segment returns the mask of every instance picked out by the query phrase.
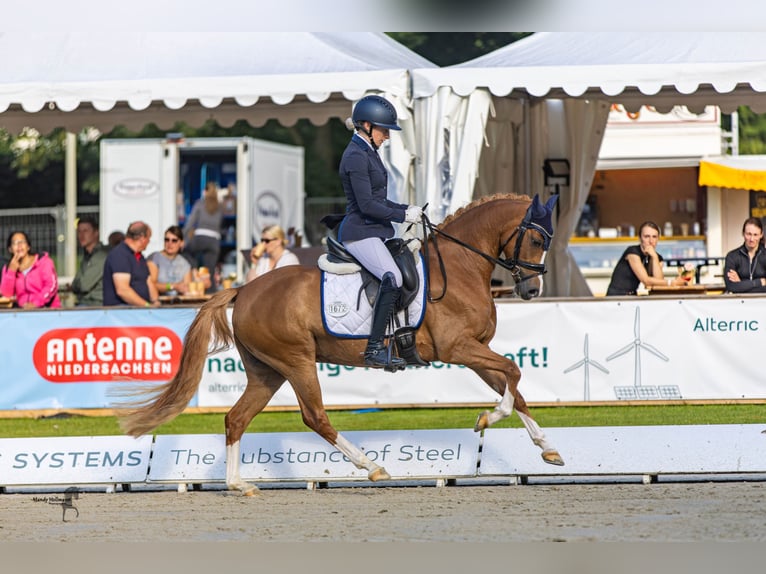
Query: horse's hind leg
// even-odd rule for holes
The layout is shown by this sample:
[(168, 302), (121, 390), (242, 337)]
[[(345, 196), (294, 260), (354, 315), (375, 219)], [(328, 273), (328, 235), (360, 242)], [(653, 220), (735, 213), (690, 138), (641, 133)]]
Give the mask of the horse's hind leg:
[(509, 361), (511, 367), (509, 379), (507, 373), (488, 369), (478, 368), (472, 368), (491, 388), (503, 396), (493, 411), (485, 411), (480, 414), (475, 425), (475, 431), (479, 432), (489, 427), (498, 421), (510, 416), (515, 409), (526, 429), (533, 443), (542, 449), (542, 459), (547, 463), (560, 466), (565, 464), (558, 451), (549, 441), (540, 427), (532, 417), (524, 399), (517, 387), (520, 376), (520, 372), (517, 366)]
[(258, 490), (256, 486), (243, 480), (240, 473), (240, 440), (246, 429), (255, 416), (265, 407), (274, 394), (285, 381), (284, 377), (266, 364), (260, 362), (244, 349), (240, 348), (240, 353), (247, 375), (247, 386), (243, 394), (227, 414), (225, 418), (226, 438), (226, 485), (229, 490), (236, 490), (247, 496), (251, 496)]
[[(366, 469), (368, 473), (368, 479), (372, 481), (387, 480), (391, 478), (385, 469), (375, 463), (366, 456), (363, 451), (343, 437), (331, 424), (324, 408), (315, 362), (298, 369), (294, 369), (288, 377), (296, 393), (301, 410), (304, 423), (341, 452), (359, 469)], [(297, 380), (304, 384), (296, 384)]]

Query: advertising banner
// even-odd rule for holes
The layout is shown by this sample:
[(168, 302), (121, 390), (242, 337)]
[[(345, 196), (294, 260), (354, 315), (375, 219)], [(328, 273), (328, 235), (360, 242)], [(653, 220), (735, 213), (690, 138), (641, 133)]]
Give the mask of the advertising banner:
[[(378, 431), (359, 431), (344, 433), (346, 438), (365, 452), (369, 459), (383, 467), (394, 478), (474, 476), (477, 470), (480, 435), (471, 429), (458, 430)], [(357, 468), (340, 452), (315, 433), (250, 433), (243, 435), (241, 442), (240, 465), (241, 475), (244, 480), (329, 480), (343, 478), (367, 479), (368, 470)], [(224, 481), (226, 473), (225, 437), (221, 435), (157, 435), (148, 480), (159, 482), (195, 482)]]
[(565, 466), (547, 465), (540, 455), (540, 449), (532, 443), (524, 429), (495, 428), (487, 429), (484, 434), (479, 474), (485, 476), (523, 475), (540, 476), (655, 474), (758, 473), (766, 472), (766, 440), (763, 424), (743, 425), (698, 425), (553, 428), (544, 429), (546, 436), (562, 455)]
[(128, 385), (167, 381), (176, 373), (180, 359), (183, 337), (196, 312), (193, 308), (162, 308), (149, 310), (137, 309), (67, 309), (35, 312), (25, 311), (0, 313), (0, 339), (3, 350), (4, 384), (0, 386), (0, 410), (87, 408), (110, 408), (120, 399), (114, 394)]
[(41, 485), (123, 483), (144, 482), (148, 471), (152, 442), (152, 435), (136, 438), (121, 436), (92, 436), (86, 437), (26, 438), (0, 439), (0, 486), (21, 485)]
[[(629, 299), (552, 300), (497, 302), (497, 332), (490, 346), (496, 352), (515, 361), (522, 373), (519, 389), (529, 402), (559, 402), (648, 400), (766, 399), (766, 387), (759, 358), (765, 343), (766, 298), (725, 296), (675, 299), (648, 296)], [(83, 310), (0, 312), (0, 344), (3, 351), (4, 383), (0, 388), (0, 410), (59, 408), (98, 408), (119, 406), (113, 391), (139, 383), (162, 383), (172, 378), (177, 369), (183, 337), (197, 310), (170, 307), (157, 309)], [(428, 367), (393, 374), (380, 370), (321, 363), (316, 364), (326, 406), (394, 406), (492, 403), (500, 399), (470, 368), (435, 361)], [(226, 407), (233, 405), (245, 389), (246, 378), (240, 356), (233, 348), (207, 357), (197, 395), (191, 400), (191, 406)], [(272, 398), (269, 406), (297, 406), (297, 400), (288, 382)]]
[[(633, 299), (550, 300), (501, 302), (497, 304), (497, 331), (490, 348), (515, 361), (522, 373), (519, 389), (528, 402), (713, 399), (766, 399), (766, 385), (758, 356), (766, 341), (766, 298), (718, 296), (702, 298), (676, 299), (637, 297)], [(326, 405), (487, 404), (500, 399), (470, 368), (436, 362), (427, 367), (392, 374), (378, 370), (318, 363), (318, 373)], [(199, 404), (209, 406), (233, 405), (247, 382), (235, 349), (209, 357), (199, 391)], [(269, 405), (294, 405), (298, 403), (289, 385), (285, 383)]]

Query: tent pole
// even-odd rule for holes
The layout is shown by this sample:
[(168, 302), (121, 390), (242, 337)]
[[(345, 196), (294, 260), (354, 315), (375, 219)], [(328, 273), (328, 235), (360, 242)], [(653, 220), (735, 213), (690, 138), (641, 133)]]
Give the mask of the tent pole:
[(523, 116), (524, 132), (524, 160), (523, 164), (524, 172), (524, 190), (531, 196), (535, 195), (534, 194), (531, 189), (531, 159), (532, 155), (531, 138), (530, 113), (530, 102), (528, 98), (523, 98), (522, 101)]
[(65, 213), (64, 234), (65, 250), (64, 273), (66, 277), (72, 278), (76, 272), (76, 258), (77, 250), (75, 222), (77, 215), (77, 175), (76, 154), (77, 148), (76, 133), (67, 132), (65, 150)]

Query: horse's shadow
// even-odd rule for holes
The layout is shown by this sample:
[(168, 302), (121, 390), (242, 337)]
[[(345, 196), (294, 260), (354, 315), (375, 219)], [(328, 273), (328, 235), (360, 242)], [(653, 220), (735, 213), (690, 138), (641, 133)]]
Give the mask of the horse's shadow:
[(60, 504), (62, 507), (62, 521), (66, 523), (66, 511), (70, 509), (74, 510), (78, 519), (79, 515), (79, 511), (72, 500), (79, 499), (79, 489), (76, 487), (70, 487), (65, 490), (63, 499), (51, 503)]

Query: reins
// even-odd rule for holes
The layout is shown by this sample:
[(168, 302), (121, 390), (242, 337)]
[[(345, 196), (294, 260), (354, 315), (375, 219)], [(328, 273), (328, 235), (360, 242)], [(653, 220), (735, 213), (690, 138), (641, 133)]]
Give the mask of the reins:
[[(432, 297), (430, 293), (430, 274), (428, 274), (427, 296), (429, 302), (436, 302), (440, 300), (446, 295), (447, 287), (447, 275), (442, 256), (440, 252), (437, 239), (439, 235), (482, 257), (495, 265), (499, 265), (510, 272), (516, 285), (535, 277), (545, 274), (547, 271), (544, 263), (532, 263), (519, 260), (520, 252), (524, 235), (529, 229), (533, 229), (541, 234), (544, 239), (544, 246), (547, 251), (552, 236), (544, 228), (525, 217), (521, 224), (515, 229), (504, 243), (499, 246), (498, 256), (494, 257), (461, 240), (447, 233), (431, 223), (430, 220), (424, 212), (422, 221), (424, 238), (423, 249), (426, 261), (428, 261), (428, 248), (429, 238), (433, 238), (433, 245), (436, 252), (443, 283), (442, 293), (437, 297)], [(499, 258), (513, 237), (517, 237), (512, 258)], [(522, 277), (522, 268), (533, 272), (528, 275)]]

